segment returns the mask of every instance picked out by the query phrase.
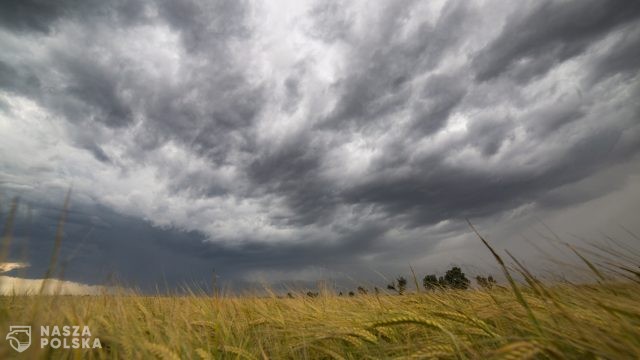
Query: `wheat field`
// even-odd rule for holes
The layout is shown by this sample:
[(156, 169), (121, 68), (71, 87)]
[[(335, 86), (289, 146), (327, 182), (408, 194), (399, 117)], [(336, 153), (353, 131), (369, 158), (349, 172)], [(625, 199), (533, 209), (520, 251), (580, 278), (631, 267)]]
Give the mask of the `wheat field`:
[[(518, 296), (511, 288), (499, 286), (489, 290), (448, 290), (397, 295), (377, 294), (341, 297), (325, 292), (313, 298), (300, 294), (290, 298), (272, 296), (207, 296), (195, 293), (181, 296), (106, 295), (98, 296), (9, 296), (1, 299), (0, 326), (4, 327), (30, 319), (30, 325), (57, 324), (88, 325), (102, 343), (102, 349), (40, 349), (37, 345), (20, 354), (21, 358), (101, 359), (106, 358), (131, 359), (435, 359), (635, 359), (640, 357), (640, 286), (634, 283), (603, 283), (595, 285), (558, 284), (551, 286), (535, 283), (526, 287), (518, 284)], [(4, 342), (0, 342), (0, 359), (19, 356)]]

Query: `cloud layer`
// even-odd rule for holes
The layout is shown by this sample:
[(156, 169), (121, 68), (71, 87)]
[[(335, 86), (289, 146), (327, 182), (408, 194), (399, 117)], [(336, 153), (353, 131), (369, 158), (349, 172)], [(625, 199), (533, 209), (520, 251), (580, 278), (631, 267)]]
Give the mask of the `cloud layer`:
[[(74, 207), (96, 211), (93, 220), (113, 214), (149, 222), (156, 228), (191, 234), (172, 245), (180, 251), (215, 249), (244, 258), (252, 271), (296, 269), (344, 263), (340, 268), (403, 265), (390, 260), (418, 244), (427, 253), (464, 234), (463, 218), (492, 223), (516, 213), (530, 216), (575, 206), (623, 188), (637, 159), (640, 141), (638, 70), (640, 66), (640, 4), (611, 0), (510, 2), (493, 0), (476, 2), (360, 1), (291, 1), (274, 3), (242, 1), (141, 1), (91, 2), (70, 0), (51, 3), (24, 1), (4, 4), (0, 10), (0, 161), (0, 184), (7, 197), (19, 193), (37, 206), (54, 205), (71, 183), (74, 190)], [(604, 176), (599, 186), (576, 186)], [(615, 167), (619, 176), (607, 178), (603, 175)], [(261, 255), (279, 259), (261, 265)]]

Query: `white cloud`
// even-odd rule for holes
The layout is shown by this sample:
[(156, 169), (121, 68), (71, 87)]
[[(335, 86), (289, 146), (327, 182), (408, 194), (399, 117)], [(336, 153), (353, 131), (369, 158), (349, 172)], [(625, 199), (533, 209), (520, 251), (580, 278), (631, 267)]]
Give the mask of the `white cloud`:
[(42, 289), (43, 279), (27, 279), (5, 276), (0, 276), (0, 295), (35, 295), (39, 294), (50, 295), (56, 294), (61, 295), (98, 295), (106, 293), (113, 290), (102, 286), (89, 285), (68, 281), (63, 281), (55, 279), (47, 280), (45, 287)]

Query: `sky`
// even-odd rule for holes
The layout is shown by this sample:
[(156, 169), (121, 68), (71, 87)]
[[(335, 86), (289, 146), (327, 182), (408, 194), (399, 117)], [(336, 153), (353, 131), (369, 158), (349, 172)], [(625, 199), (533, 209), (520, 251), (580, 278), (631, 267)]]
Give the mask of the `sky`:
[[(9, 260), (29, 262), (29, 266), (7, 274), (37, 280), (47, 269), (66, 192), (71, 189), (71, 203), (61, 248), (64, 273), (55, 276), (83, 284), (102, 284), (114, 279), (143, 289), (209, 286), (213, 271), (219, 282), (231, 287), (331, 279), (339, 283), (385, 283), (385, 278), (407, 273), (410, 265), (420, 273), (440, 273), (457, 264), (470, 274), (496, 271), (491, 256), (469, 229), (467, 218), (499, 249), (508, 249), (538, 271), (555, 273), (548, 260), (533, 254), (551, 235), (604, 243), (608, 237), (632, 244), (640, 206), (640, 2), (619, 0), (343, 1), (330, 0), (252, 1), (223, 0), (57, 1), (2, 1), (0, 10), (0, 219), (6, 222), (13, 197), (20, 197)], [(559, 261), (570, 261), (567, 254), (555, 249)]]

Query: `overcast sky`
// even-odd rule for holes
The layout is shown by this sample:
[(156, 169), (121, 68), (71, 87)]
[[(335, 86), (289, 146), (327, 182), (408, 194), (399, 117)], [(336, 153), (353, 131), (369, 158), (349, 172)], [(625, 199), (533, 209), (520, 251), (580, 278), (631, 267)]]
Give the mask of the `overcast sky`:
[(635, 231), (640, 205), (640, 81), (640, 2), (628, 0), (514, 1), (233, 1), (13, 1), (0, 4), (0, 217), (6, 218), (10, 199), (19, 194), (21, 201), (12, 258), (32, 263), (25, 277), (41, 277), (46, 268), (64, 195), (72, 186), (71, 211), (61, 255), (67, 264), (64, 278), (87, 283), (101, 283), (111, 274), (139, 286), (205, 281), (214, 267), (222, 280), (234, 283), (335, 278), (381, 281), (379, 273), (390, 276), (407, 272), (409, 263), (420, 272), (442, 272), (455, 263), (472, 273), (489, 269), (491, 258), (470, 233), (464, 219), (469, 218), (497, 245), (528, 259), (532, 255), (527, 243), (545, 236), (543, 222), (564, 238), (583, 233), (598, 241), (606, 235), (625, 237), (620, 225)]

